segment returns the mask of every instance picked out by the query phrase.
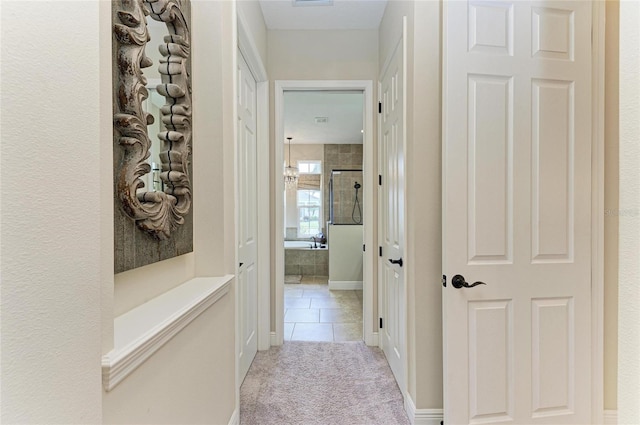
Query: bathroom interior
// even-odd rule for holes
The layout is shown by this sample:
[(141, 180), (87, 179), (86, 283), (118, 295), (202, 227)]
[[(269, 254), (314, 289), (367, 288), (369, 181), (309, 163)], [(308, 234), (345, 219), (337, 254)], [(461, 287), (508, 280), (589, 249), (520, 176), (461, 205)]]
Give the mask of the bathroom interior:
[(330, 341), (347, 341), (362, 340), (363, 237), (363, 121), (364, 94), (360, 91), (284, 91), (284, 127), (286, 136), (284, 150), (285, 203), (284, 207), (285, 311), (284, 324), (285, 340)]

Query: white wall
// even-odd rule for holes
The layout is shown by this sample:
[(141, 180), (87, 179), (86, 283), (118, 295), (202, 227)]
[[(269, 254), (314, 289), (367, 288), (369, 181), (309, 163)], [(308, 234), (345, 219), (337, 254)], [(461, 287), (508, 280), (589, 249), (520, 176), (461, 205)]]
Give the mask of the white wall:
[(217, 302), (184, 330), (178, 334), (115, 388), (104, 395), (104, 424), (227, 424), (235, 406), (234, 375), (234, 326), (224, 326), (233, 322), (233, 298), (228, 294)]
[[(234, 152), (235, 122), (233, 113), (235, 104), (234, 57), (236, 48), (235, 3), (223, 1), (193, 1), (191, 5), (192, 45), (193, 135), (194, 252), (116, 275), (114, 313), (103, 320), (109, 320), (179, 285), (195, 276), (216, 276), (235, 272), (235, 251)], [(104, 423), (227, 423), (235, 408), (235, 289), (216, 303), (110, 392), (103, 392)]]
[(620, 1), (620, 78), (619, 82), (620, 94), (620, 121), (619, 164), (620, 168), (619, 217), (619, 273), (618, 338), (618, 424), (640, 424), (640, 351), (640, 263), (639, 258), (640, 246), (640, 149), (638, 139), (640, 132), (640, 26), (640, 3), (631, 1)]
[(256, 0), (237, 0), (237, 13), (243, 17), (248, 26), (248, 30), (263, 63), (266, 67), (267, 59), (267, 30), (261, 8), (259, 2)]
[(3, 423), (131, 423), (192, 422), (227, 423), (235, 407), (235, 297), (233, 289), (110, 392), (104, 393), (101, 380), (101, 356), (113, 348), (113, 318), (195, 276), (223, 275), (235, 270), (234, 195), (234, 103), (235, 3), (223, 1), (192, 1), (194, 136), (194, 218), (195, 236), (193, 253), (114, 276), (113, 271), (113, 212), (111, 52), (111, 1), (87, 0), (80, 2), (2, 2), (1, 126), (2, 130), (0, 198), (2, 202), (0, 260), (2, 272), (2, 391), (1, 418)]
[(363, 278), (363, 253), (362, 249), (363, 239), (363, 226), (359, 225), (328, 225), (329, 251), (329, 282), (362, 282)]
[(101, 78), (100, 21), (99, 0), (56, 2), (55, 6), (41, 2), (2, 2), (1, 126), (2, 130), (0, 196), (2, 204), (1, 227), (2, 321), (2, 423), (101, 423), (101, 319), (102, 249), (101, 164), (111, 160), (102, 156), (101, 143), (111, 144), (110, 121), (107, 128), (103, 128), (100, 91)]

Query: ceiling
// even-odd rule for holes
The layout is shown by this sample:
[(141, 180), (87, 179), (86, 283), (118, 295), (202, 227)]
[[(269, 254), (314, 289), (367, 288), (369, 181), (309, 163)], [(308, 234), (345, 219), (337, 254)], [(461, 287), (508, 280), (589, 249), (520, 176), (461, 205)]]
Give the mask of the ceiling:
[(352, 29), (378, 29), (388, 0), (259, 0), (267, 28), (275, 30), (329, 30)]
[[(290, 91), (284, 93), (284, 119), (285, 137), (292, 137), (292, 144), (339, 144), (362, 143), (364, 97), (362, 92)], [(267, 28), (271, 30), (317, 30), (378, 29), (388, 0), (259, 0)], [(326, 122), (317, 123), (315, 118), (327, 118)]]
[[(363, 142), (363, 134), (364, 94), (360, 92), (332, 91), (284, 91), (284, 123), (285, 137), (292, 137), (292, 144), (354, 144)], [(318, 122), (318, 118), (322, 121), (326, 118), (326, 122)]]

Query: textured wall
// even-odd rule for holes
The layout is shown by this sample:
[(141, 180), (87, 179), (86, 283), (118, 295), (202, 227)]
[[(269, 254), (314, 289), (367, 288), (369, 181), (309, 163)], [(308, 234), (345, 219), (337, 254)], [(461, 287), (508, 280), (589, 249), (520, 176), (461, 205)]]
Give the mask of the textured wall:
[(640, 180), (640, 144), (638, 139), (640, 132), (640, 29), (640, 2), (620, 1), (620, 78), (619, 82), (620, 94), (620, 148), (619, 164), (620, 168), (619, 217), (619, 288), (618, 323), (620, 324), (618, 332), (618, 424), (640, 424), (640, 361), (640, 283)]
[(53, 8), (43, 2), (4, 2), (0, 4), (2, 30), (1, 173), (0, 197), (2, 201), (0, 262), (2, 271), (1, 302), (2, 340), (1, 377), (1, 423), (96, 424), (106, 422), (183, 421), (227, 423), (235, 406), (234, 347), (234, 290), (172, 340), (103, 400), (100, 363), (102, 354), (113, 348), (113, 318), (197, 275), (219, 275), (235, 270), (233, 186), (233, 154), (233, 83), (234, 25), (232, 2), (194, 2), (198, 38), (194, 44), (194, 84), (198, 114), (194, 134), (208, 141), (198, 149), (202, 156), (194, 161), (194, 171), (202, 181), (218, 182), (194, 187), (203, 201), (194, 205), (195, 227), (199, 226), (195, 252), (117, 275), (114, 295), (111, 82), (111, 2), (88, 0), (80, 2), (57, 2)]
[(43, 2), (3, 1), (1, 5), (2, 60), (1, 65), (1, 125), (2, 131), (0, 196), (2, 201), (0, 266), (2, 271), (1, 300), (2, 343), (1, 374), (1, 422), (14, 424), (101, 423), (101, 287), (103, 280), (101, 254), (103, 238), (110, 239), (110, 233), (101, 234), (101, 162), (110, 159), (102, 157), (101, 143), (111, 144), (109, 127), (102, 133), (100, 93), (100, 12), (98, 0), (78, 2), (56, 2), (54, 6)]

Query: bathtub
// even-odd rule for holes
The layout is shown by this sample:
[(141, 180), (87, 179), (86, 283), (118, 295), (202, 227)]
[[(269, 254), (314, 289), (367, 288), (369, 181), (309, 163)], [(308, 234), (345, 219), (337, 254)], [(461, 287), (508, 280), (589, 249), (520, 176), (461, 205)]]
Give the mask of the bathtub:
[(326, 244), (323, 248), (313, 248), (313, 241), (284, 241), (285, 253), (285, 275), (318, 276), (328, 276), (328, 248)]
[[(284, 243), (284, 248), (287, 249), (311, 249), (314, 245), (315, 244), (311, 241), (289, 241), (285, 240)], [(325, 249), (326, 251), (327, 247), (325, 243), (324, 248), (320, 248), (320, 245), (321, 244), (317, 243), (318, 248), (313, 248), (316, 249)]]

